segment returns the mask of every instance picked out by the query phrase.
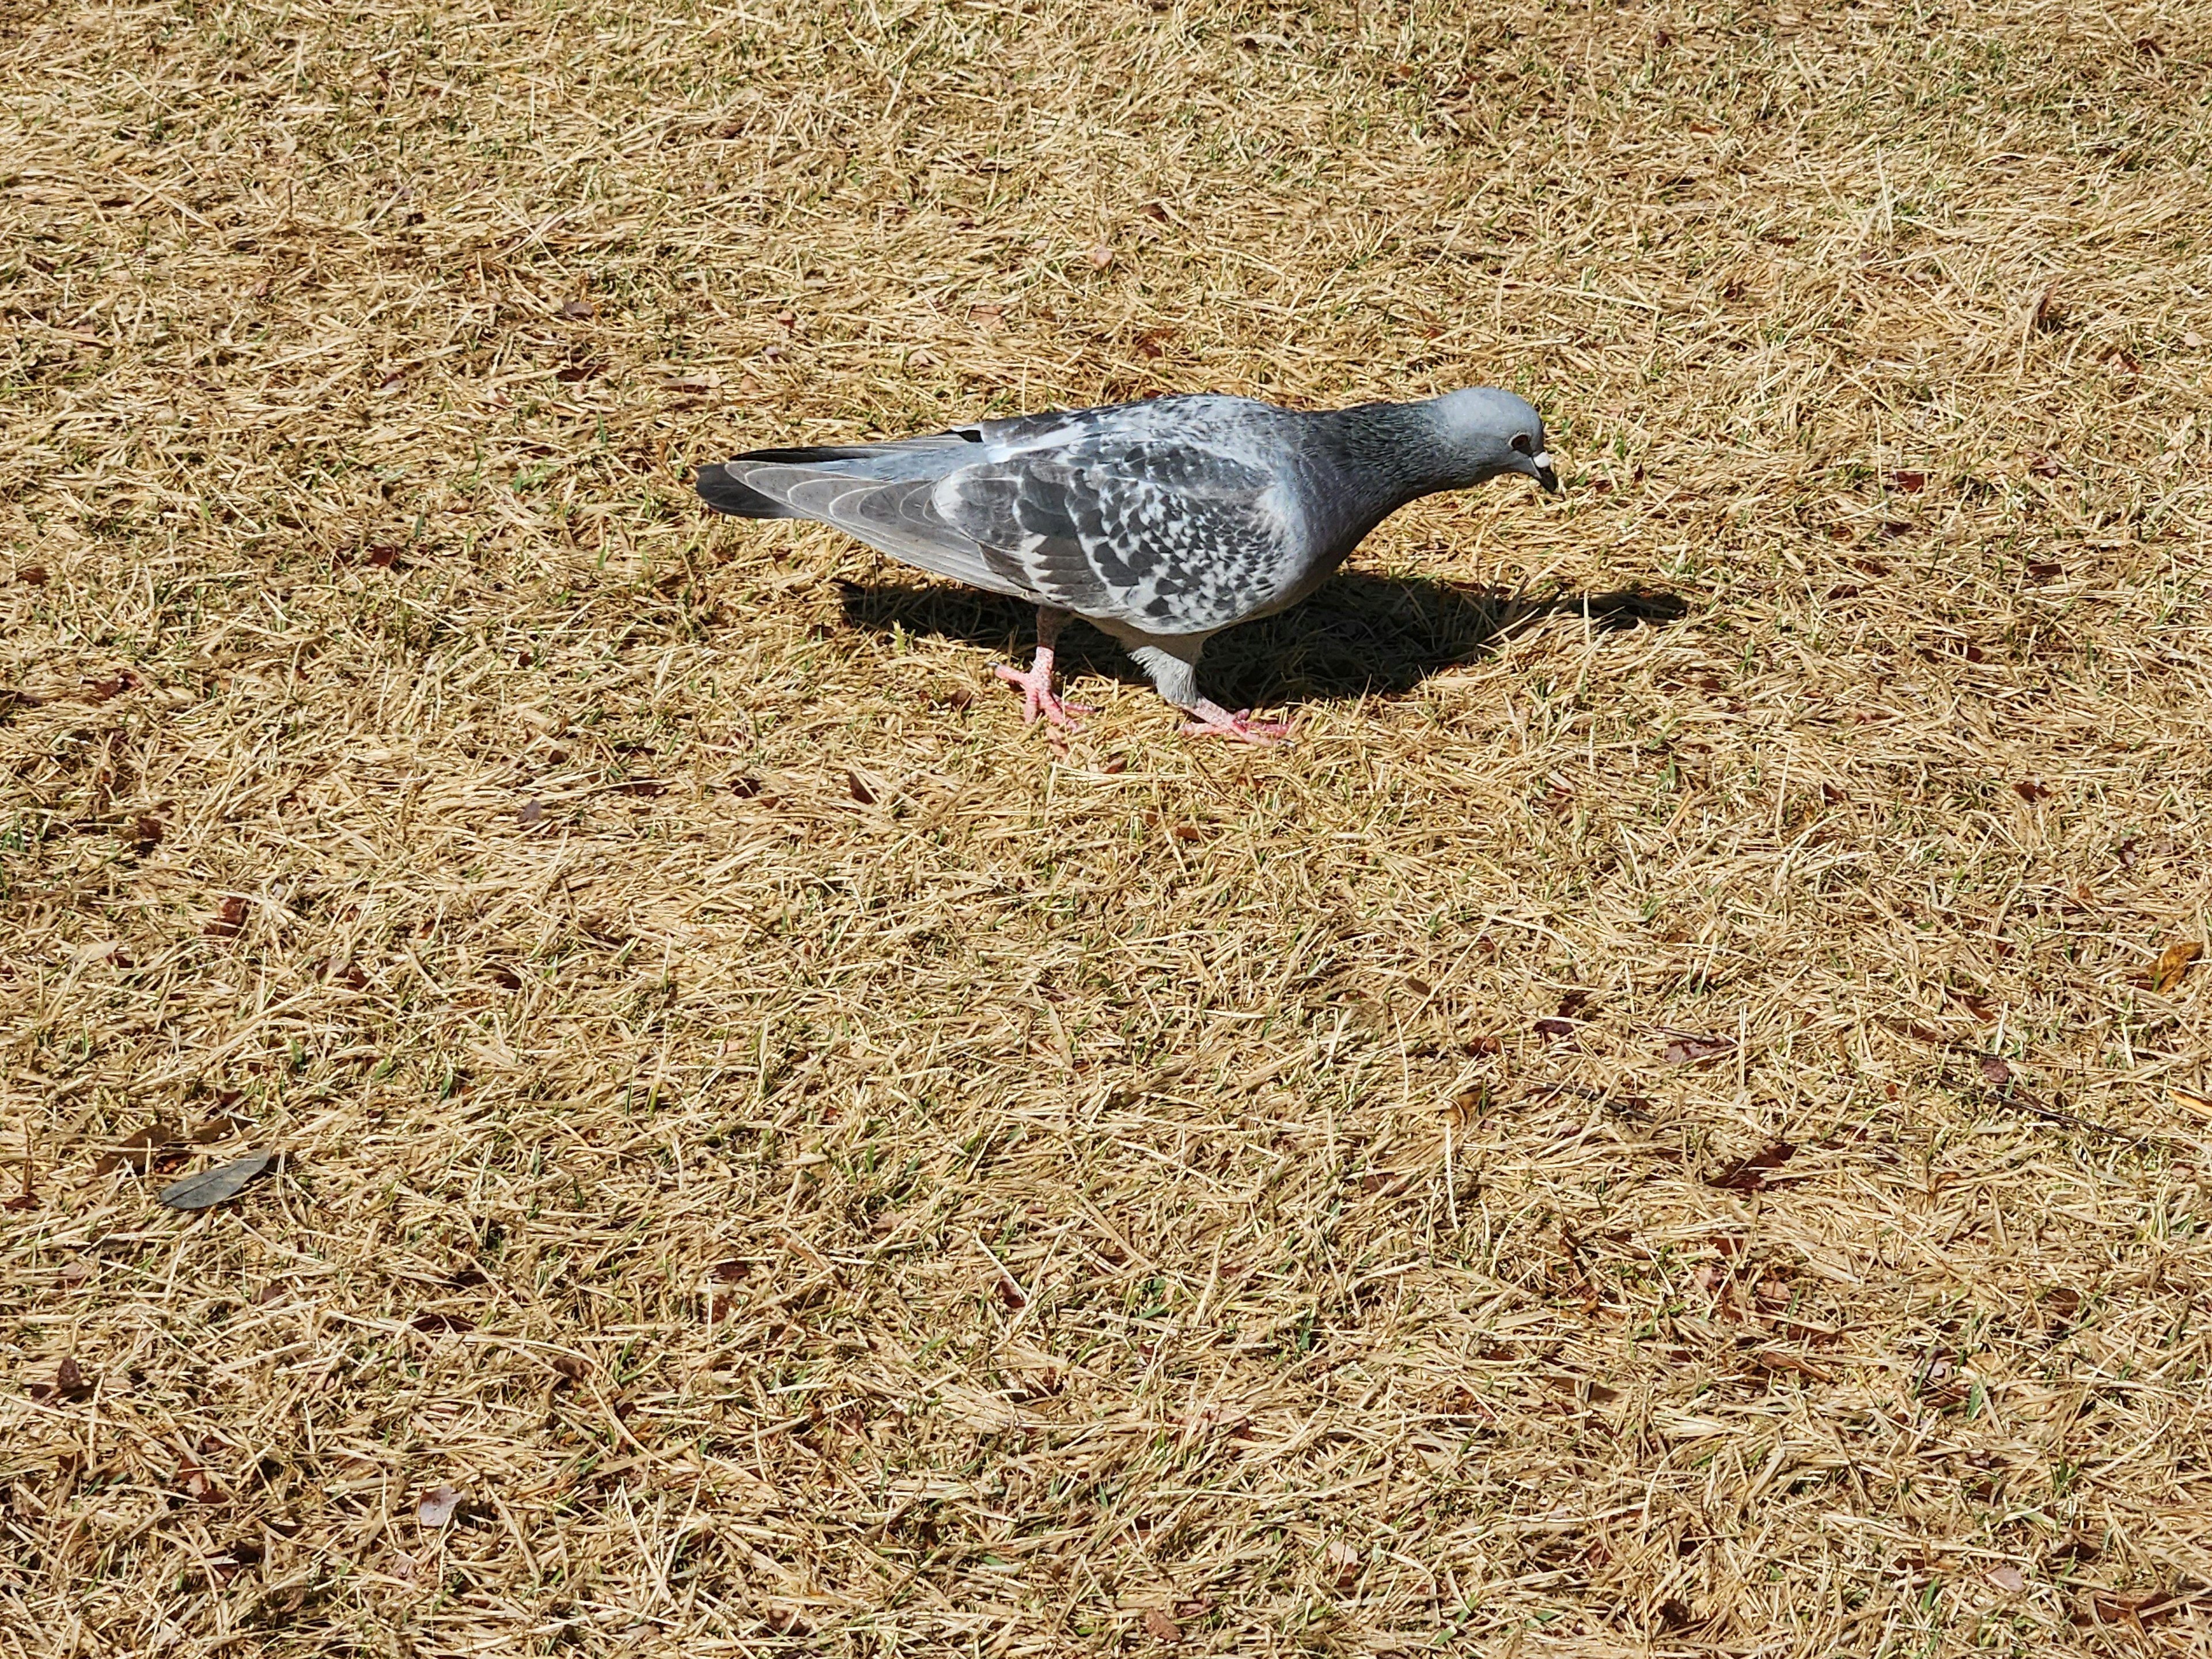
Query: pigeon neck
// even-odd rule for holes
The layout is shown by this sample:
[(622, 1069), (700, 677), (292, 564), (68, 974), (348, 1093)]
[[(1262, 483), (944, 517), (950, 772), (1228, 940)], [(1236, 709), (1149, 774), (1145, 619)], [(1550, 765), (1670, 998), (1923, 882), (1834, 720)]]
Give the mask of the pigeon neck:
[(1372, 479), (1384, 499), (1375, 503), (1384, 515), (1422, 495), (1472, 486), (1493, 474), (1491, 471), (1474, 469), (1463, 449), (1449, 442), (1439, 428), (1431, 403), (1370, 404), (1337, 411), (1343, 444), (1365, 477)]

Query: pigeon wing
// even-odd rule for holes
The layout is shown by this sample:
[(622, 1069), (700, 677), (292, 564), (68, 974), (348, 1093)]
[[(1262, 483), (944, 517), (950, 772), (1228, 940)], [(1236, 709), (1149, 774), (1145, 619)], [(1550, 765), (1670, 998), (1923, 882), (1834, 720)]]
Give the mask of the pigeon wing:
[(1277, 506), (1275, 474), (1224, 450), (1161, 436), (1121, 438), (1103, 435), (985, 461), (949, 471), (932, 489), (935, 515), (980, 549), (994, 571), (1048, 603), (1097, 620), (1115, 620), (1151, 635), (1210, 633), (1267, 608), (1285, 583), (1288, 528)]
[(950, 434), (935, 438), (834, 449), (755, 451), (702, 473), (701, 493), (716, 504), (742, 490), (734, 509), (751, 516), (769, 516), (748, 501), (776, 508), (775, 515), (810, 518), (833, 526), (902, 562), (981, 588), (1035, 601), (1040, 596), (1023, 581), (1018, 568), (940, 517), (932, 498), (949, 461), (973, 454), (974, 438)]

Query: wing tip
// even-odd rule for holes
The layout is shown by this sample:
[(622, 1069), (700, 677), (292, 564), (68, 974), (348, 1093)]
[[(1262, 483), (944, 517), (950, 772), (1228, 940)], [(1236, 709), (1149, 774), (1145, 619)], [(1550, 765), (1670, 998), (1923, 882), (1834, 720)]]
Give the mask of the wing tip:
[(703, 464), (696, 470), (694, 488), (705, 504), (716, 512), (726, 515), (757, 519), (791, 518), (800, 516), (794, 509), (741, 481), (723, 464)]

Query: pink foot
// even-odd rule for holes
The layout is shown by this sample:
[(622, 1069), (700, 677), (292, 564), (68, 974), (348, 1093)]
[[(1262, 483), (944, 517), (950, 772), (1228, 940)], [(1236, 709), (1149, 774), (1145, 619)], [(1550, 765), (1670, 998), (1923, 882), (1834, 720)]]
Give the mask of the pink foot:
[(1054, 727), (1073, 730), (1079, 724), (1072, 716), (1095, 712), (1086, 706), (1066, 702), (1051, 689), (1052, 656), (1050, 650), (1040, 648), (1031, 669), (1024, 672), (1006, 665), (994, 665), (994, 675), (1023, 691), (1024, 725), (1034, 724), (1041, 716)]
[(1186, 736), (1217, 736), (1259, 747), (1270, 747), (1291, 740), (1293, 727), (1290, 722), (1253, 722), (1249, 709), (1232, 714), (1207, 700), (1201, 700), (1191, 711), (1200, 718), (1182, 728)]

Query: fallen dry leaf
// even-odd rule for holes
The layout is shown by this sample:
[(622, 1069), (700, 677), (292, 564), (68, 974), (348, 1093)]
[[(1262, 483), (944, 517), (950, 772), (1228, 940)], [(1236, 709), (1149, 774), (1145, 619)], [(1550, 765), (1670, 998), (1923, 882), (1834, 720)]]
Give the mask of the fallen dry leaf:
[(2177, 987), (2203, 952), (2203, 945), (2195, 941), (2177, 941), (2167, 945), (2155, 962), (2148, 975), (2149, 988), (2157, 994), (2166, 994)]
[(215, 915), (203, 926), (202, 932), (205, 937), (224, 939), (235, 939), (242, 930), (246, 913), (246, 901), (240, 896), (230, 895), (223, 897), (219, 902)]
[(90, 1383), (74, 1357), (65, 1357), (59, 1362), (53, 1382), (33, 1384), (27, 1391), (29, 1399), (41, 1402), (68, 1401), (85, 1397), (92, 1392)]
[(1701, 1063), (1734, 1053), (1736, 1046), (1735, 1040), (1728, 1037), (1677, 1035), (1667, 1043), (1661, 1055), (1663, 1063), (1672, 1066)]
[(134, 1174), (143, 1176), (150, 1172), (158, 1152), (179, 1140), (176, 1127), (159, 1119), (127, 1137), (112, 1150), (99, 1159), (93, 1169), (95, 1175), (105, 1175), (127, 1164)]
[(2025, 1588), (2025, 1577), (2016, 1566), (2002, 1565), (1989, 1570), (1986, 1576), (1991, 1584), (2008, 1593), (2017, 1594)]
[(419, 1503), (416, 1514), (419, 1524), (432, 1528), (444, 1528), (451, 1522), (462, 1501), (463, 1493), (448, 1485), (441, 1485), (422, 1497)]
[(1797, 1147), (1792, 1143), (1779, 1141), (1707, 1178), (1708, 1184), (1716, 1188), (1749, 1192), (1765, 1190), (1775, 1184), (1767, 1178), (1767, 1172), (1779, 1168), (1792, 1158)]
[(207, 1208), (236, 1196), (248, 1183), (272, 1164), (274, 1154), (268, 1152), (253, 1152), (229, 1163), (219, 1165), (171, 1184), (159, 1194), (158, 1201), (167, 1207), (190, 1211)]
[(1182, 1630), (1165, 1610), (1155, 1607), (1146, 1610), (1143, 1622), (1147, 1633), (1158, 1640), (1165, 1643), (1176, 1643), (1182, 1640)]

